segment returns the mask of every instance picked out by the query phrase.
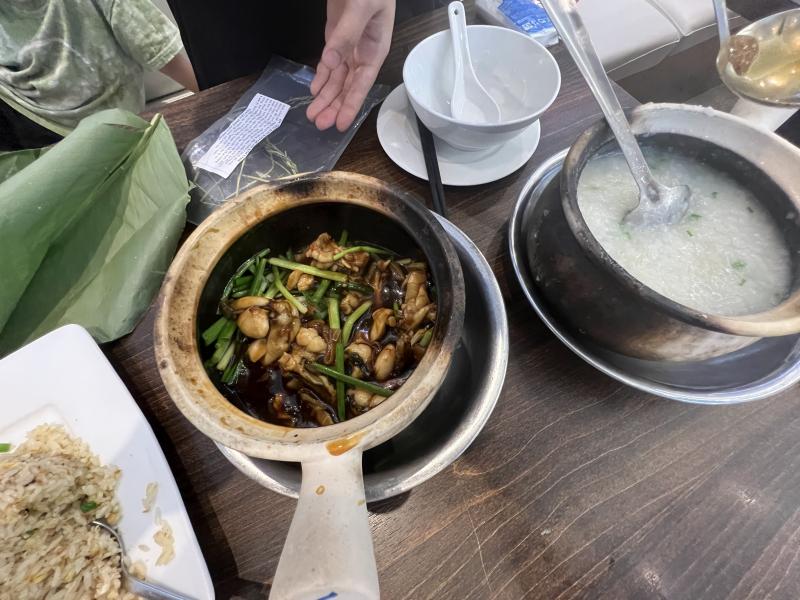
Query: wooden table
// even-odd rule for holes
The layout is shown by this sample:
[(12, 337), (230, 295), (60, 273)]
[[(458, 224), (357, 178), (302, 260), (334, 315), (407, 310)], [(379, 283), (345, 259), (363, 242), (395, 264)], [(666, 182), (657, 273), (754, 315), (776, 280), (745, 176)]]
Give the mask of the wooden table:
[[(554, 50), (564, 76), (560, 96), (543, 117), (541, 145), (528, 165), (500, 182), (469, 188), (447, 188), (451, 219), (469, 235), (486, 255), (501, 285), (508, 310), (511, 354), (506, 384), (491, 420), (470, 449), (448, 469), (406, 495), (369, 506), (383, 594), (388, 599), (579, 598), (800, 598), (800, 404), (797, 388), (767, 401), (718, 409), (672, 402), (635, 391), (595, 371), (554, 338), (527, 305), (510, 268), (506, 248), (506, 222), (521, 187), (539, 163), (571, 143), (579, 132), (599, 117), (599, 110), (565, 51)], [(152, 352), (152, 310), (130, 336), (107, 346), (107, 353), (154, 428), (177, 479), (220, 598), (263, 598), (269, 587), (296, 502), (263, 489), (238, 472), (174, 407), (159, 379)], [(180, 149), (232, 105), (253, 79), (247, 78), (214, 88), (163, 110)], [(369, 174), (428, 197), (427, 184), (406, 174), (388, 160), (378, 145), (373, 110), (336, 168)], [(446, 25), (441, 11), (407, 24), (397, 33), (381, 79), (396, 85), (404, 56), (417, 40)], [(623, 93), (625, 105), (635, 101)]]

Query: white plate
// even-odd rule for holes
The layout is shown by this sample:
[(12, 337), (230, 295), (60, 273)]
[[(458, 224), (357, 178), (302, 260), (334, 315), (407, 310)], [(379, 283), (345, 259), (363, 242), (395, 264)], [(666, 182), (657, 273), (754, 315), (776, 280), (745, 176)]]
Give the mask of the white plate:
[[(207, 568), (173, 476), (152, 430), (128, 391), (89, 334), (78, 325), (67, 325), (31, 343), (0, 361), (0, 442), (20, 443), (31, 428), (44, 423), (62, 424), (70, 432), (86, 441), (104, 464), (113, 464), (122, 469), (118, 492), (123, 514), (119, 527), (131, 558), (147, 564), (147, 579), (200, 600), (214, 600), (214, 591)], [(143, 513), (142, 506), (146, 485), (154, 480), (159, 485), (155, 504), (174, 532), (176, 556), (168, 565), (154, 566), (161, 549), (152, 539), (158, 528), (154, 522), (156, 509)], [(150, 548), (147, 552), (137, 547), (140, 543)]]
[[(516, 171), (529, 160), (537, 148), (540, 137), (540, 124), (538, 120), (507, 144), (480, 151), (469, 152), (456, 149), (436, 137), (436, 145), (442, 182), (446, 185), (461, 186), (478, 185), (498, 180)], [(382, 147), (391, 160), (407, 172), (424, 180), (428, 179), (414, 112), (407, 98), (405, 88), (402, 83), (390, 93), (381, 106), (377, 120), (377, 134)]]

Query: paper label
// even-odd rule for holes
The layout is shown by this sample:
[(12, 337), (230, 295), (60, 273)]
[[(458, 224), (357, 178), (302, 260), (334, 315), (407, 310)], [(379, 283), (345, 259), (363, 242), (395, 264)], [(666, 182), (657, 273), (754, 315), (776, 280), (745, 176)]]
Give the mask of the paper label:
[(236, 167), (259, 142), (279, 127), (291, 106), (287, 104), (261, 94), (256, 94), (247, 107), (222, 133), (205, 154), (201, 157), (196, 166), (226, 178), (231, 174)]

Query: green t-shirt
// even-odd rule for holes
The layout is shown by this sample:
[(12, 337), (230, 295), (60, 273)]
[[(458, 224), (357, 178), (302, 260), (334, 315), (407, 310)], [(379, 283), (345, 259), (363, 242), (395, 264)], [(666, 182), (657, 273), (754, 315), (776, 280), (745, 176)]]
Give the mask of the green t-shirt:
[(144, 107), (143, 73), (145, 69), (156, 71), (164, 67), (182, 48), (179, 32), (163, 13), (148, 0), (0, 0), (0, 99), (36, 122), (60, 134), (68, 133), (84, 117), (103, 109), (117, 106), (138, 114)]

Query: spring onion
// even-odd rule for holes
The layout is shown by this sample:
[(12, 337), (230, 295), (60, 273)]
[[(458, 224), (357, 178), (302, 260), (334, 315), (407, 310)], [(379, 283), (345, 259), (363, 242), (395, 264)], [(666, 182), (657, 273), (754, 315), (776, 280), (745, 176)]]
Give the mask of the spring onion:
[(217, 370), (221, 371), (225, 371), (229, 365), (231, 361), (236, 350), (237, 343), (231, 342), (227, 347), (225, 351), (220, 359), (216, 365)]
[[(328, 300), (328, 317), (330, 328), (341, 333), (341, 324), (338, 305), (338, 299), (331, 296)], [(345, 387), (343, 381), (337, 380), (336, 385), (337, 413), (340, 421), (344, 421), (346, 417), (345, 408)], [(344, 374), (344, 349), (341, 335), (340, 334), (335, 347), (335, 367), (337, 372)]]
[(239, 359), (232, 361), (230, 365), (226, 369), (221, 377), (221, 381), (226, 384), (230, 384), (234, 383), (237, 379), (242, 369), (243, 365), (243, 361), (240, 357)]
[(379, 248), (372, 246), (354, 246), (345, 249), (337, 253), (333, 256), (334, 261), (338, 260), (349, 254), (356, 252), (367, 252), (371, 254), (391, 254), (390, 251)]
[(372, 301), (367, 301), (354, 310), (352, 314), (347, 319), (343, 328), (342, 337), (342, 343), (345, 345), (349, 344), (350, 339), (352, 332), (352, 330), (356, 323), (372, 305)]
[(228, 281), (223, 292), (222, 297), (223, 300), (227, 298), (231, 293), (232, 289), (236, 284), (236, 280), (243, 276), (248, 271), (253, 271), (254, 266), (257, 261), (265, 256), (270, 252), (270, 248), (266, 248), (247, 259), (236, 271)]
[(265, 298), (271, 299), (275, 298), (278, 292), (277, 282), (280, 281), (282, 282), (284, 280), (279, 276), (277, 277), (273, 277), (273, 280), (271, 284), (264, 294)]
[(342, 283), (347, 282), (347, 274), (320, 269), (313, 266), (286, 260), (279, 258), (272, 258), (268, 260), (271, 265), (282, 268), (292, 270), (297, 270), (310, 275), (324, 279), (328, 279)]
[(433, 329), (432, 328), (427, 330), (421, 339), (419, 343), (420, 347), (427, 348), (432, 338)]
[(313, 302), (319, 302), (323, 298), (329, 287), (332, 281), (324, 278), (319, 284), (312, 297)]
[(85, 501), (87, 502), (82, 502), (80, 505), (80, 510), (85, 513), (89, 512), (97, 508), (97, 503), (93, 501)]
[(219, 336), (228, 320), (226, 317), (222, 317), (204, 331), (201, 335), (206, 346), (208, 346), (215, 342)]
[(0, 453), (6, 453), (10, 452), (11, 448), (11, 444), (9, 443), (0, 443)]
[(227, 320), (218, 336), (216, 341), (215, 352), (209, 360), (208, 365), (212, 367), (219, 363), (219, 362), (232, 344), (232, 338), (236, 330), (236, 322), (232, 320)]
[(225, 325), (219, 335), (217, 342), (218, 344), (223, 345), (221, 344), (227, 345), (227, 343), (231, 341), (236, 331), (236, 322), (233, 320), (229, 320)]
[(251, 296), (257, 295), (260, 293), (262, 284), (264, 283), (264, 273), (266, 266), (266, 260), (262, 258), (257, 261), (256, 267), (255, 274), (250, 286), (249, 291)]
[(285, 286), (280, 277), (280, 274), (276, 266), (273, 266), (273, 271), (275, 279), (274, 283), (279, 291), (289, 303), (293, 305), (301, 314), (306, 314), (308, 310), (306, 306), (296, 297), (291, 294)]
[(348, 282), (337, 284), (338, 287), (343, 289), (356, 291), (364, 294), (371, 295), (375, 292), (372, 287), (368, 285), (359, 283), (358, 282), (348, 281)]
[(230, 340), (227, 344), (221, 344), (217, 346), (214, 353), (204, 364), (208, 370), (215, 367), (227, 350), (230, 344)]
[(310, 367), (320, 373), (351, 386), (360, 388), (381, 396), (388, 397), (392, 395), (394, 391), (369, 382), (363, 381), (341, 373), (324, 365), (317, 363), (310, 363)]
[(349, 235), (347, 230), (343, 230), (339, 238), (338, 243), (339, 246), (344, 246), (348, 239), (348, 235)]

